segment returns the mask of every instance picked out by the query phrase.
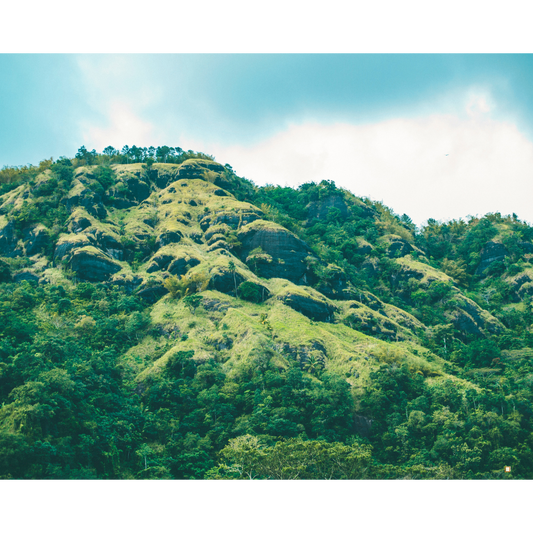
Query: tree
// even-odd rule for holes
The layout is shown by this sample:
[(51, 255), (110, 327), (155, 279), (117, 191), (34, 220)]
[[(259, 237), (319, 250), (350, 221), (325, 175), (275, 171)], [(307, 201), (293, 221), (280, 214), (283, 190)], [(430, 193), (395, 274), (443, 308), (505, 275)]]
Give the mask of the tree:
[(167, 158), (167, 157), (171, 151), (171, 149), (167, 146), (161, 146), (163, 147), (158, 147), (156, 150), (156, 154), (157, 160), (162, 162), (165, 163)]
[(237, 285), (236, 276), (236, 267), (235, 263), (231, 260), (228, 265), (229, 272), (230, 271), (233, 275), (234, 282), (235, 288), (235, 296), (238, 297)]
[(230, 465), (223, 465), (232, 478), (231, 474), (237, 474), (238, 477), (246, 479), (253, 479), (259, 476), (261, 468), (260, 464), (264, 457), (261, 444), (258, 437), (250, 435), (244, 435), (230, 440), (227, 446), (222, 450), (221, 454), (226, 460), (230, 462)]

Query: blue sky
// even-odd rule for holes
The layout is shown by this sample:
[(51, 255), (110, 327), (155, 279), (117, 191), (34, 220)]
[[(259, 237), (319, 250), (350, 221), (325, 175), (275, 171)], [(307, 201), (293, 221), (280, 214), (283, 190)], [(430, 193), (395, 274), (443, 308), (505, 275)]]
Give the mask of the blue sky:
[(211, 153), (221, 163), (230, 163), (236, 171), (259, 184), (272, 183), (295, 185), (309, 180), (332, 179), (358, 195), (382, 200), (400, 214), (405, 212), (420, 224), (430, 217), (441, 219), (464, 217), (493, 211), (512, 212), (533, 223), (533, 209), (529, 204), (533, 166), (533, 55), (401, 54), (164, 54), (156, 55), (0, 54), (0, 166), (36, 163), (47, 157), (72, 156), (81, 145), (99, 150), (110, 144), (120, 149), (125, 144), (147, 146), (164, 144)]

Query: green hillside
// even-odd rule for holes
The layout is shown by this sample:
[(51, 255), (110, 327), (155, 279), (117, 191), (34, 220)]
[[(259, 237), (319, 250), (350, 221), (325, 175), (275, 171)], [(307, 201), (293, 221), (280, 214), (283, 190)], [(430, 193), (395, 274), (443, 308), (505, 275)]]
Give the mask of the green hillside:
[(208, 155), (174, 148), (106, 150), (101, 154), (81, 148), (76, 157), (0, 170), (0, 479), (533, 479), (533, 227), (513, 216), (489, 215), (444, 223), (433, 220), (417, 229), (407, 215), (399, 216), (385, 206), (336, 187), (333, 181), (305, 184), (296, 189), (276, 186), (257, 187)]

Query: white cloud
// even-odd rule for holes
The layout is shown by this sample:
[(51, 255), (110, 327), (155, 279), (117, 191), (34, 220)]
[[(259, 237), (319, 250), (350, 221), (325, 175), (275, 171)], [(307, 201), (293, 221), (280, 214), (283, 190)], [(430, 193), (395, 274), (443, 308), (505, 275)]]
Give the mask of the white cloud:
[(94, 148), (98, 151), (102, 151), (106, 147), (110, 145), (119, 149), (126, 145), (148, 146), (152, 144), (157, 144), (158, 135), (154, 133), (155, 128), (153, 124), (138, 117), (132, 109), (126, 104), (119, 102), (114, 102), (109, 104), (108, 109), (108, 125), (104, 127), (96, 126), (88, 122), (82, 126), (85, 145), (89, 148)]
[(304, 182), (330, 179), (358, 195), (382, 201), (400, 214), (407, 213), (418, 225), (430, 218), (443, 220), (499, 211), (503, 214), (515, 213), (524, 220), (533, 222), (533, 207), (531, 201), (533, 170), (533, 145), (512, 123), (493, 120), (486, 115), (492, 107), (487, 98), (478, 95), (469, 102), (467, 109), (472, 111), (466, 120), (452, 115), (433, 115), (426, 118), (398, 119), (365, 125), (337, 124), (327, 125), (312, 123), (293, 125), (265, 141), (252, 146), (203, 145), (195, 143), (196, 148), (214, 154), (218, 161), (231, 164), (236, 172), (260, 184), (268, 183), (295, 186)]
[(75, 57), (87, 103), (93, 110), (80, 121), (79, 128), (86, 146), (90, 149), (94, 148), (100, 151), (107, 146), (111, 145), (117, 148), (127, 145), (147, 146), (156, 145), (162, 141), (160, 130), (151, 122), (140, 117), (149, 115), (150, 107), (158, 104), (161, 100), (162, 89), (149, 73), (150, 58), (143, 56), (112, 55), (85, 55)]

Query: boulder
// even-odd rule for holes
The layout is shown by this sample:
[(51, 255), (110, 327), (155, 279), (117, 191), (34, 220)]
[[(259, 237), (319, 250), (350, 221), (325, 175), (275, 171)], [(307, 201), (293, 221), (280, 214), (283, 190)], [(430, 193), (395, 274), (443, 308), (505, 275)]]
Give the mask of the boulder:
[(144, 284), (140, 286), (135, 294), (150, 303), (154, 303), (158, 301), (163, 296), (169, 292), (161, 283), (154, 284), (150, 283), (148, 284)]
[(243, 261), (247, 259), (251, 251), (260, 248), (264, 251), (264, 257), (259, 257), (255, 263), (254, 268), (260, 276), (268, 278), (285, 278), (297, 283), (305, 283), (305, 276), (308, 269), (306, 258), (313, 255), (311, 249), (306, 243), (284, 228), (276, 224), (259, 220), (242, 227), (238, 234), (238, 238), (242, 244), (241, 255)]
[(145, 182), (134, 176), (126, 177), (123, 182), (127, 189), (125, 195), (127, 199), (135, 203), (139, 203), (146, 199), (150, 196), (150, 188)]
[(284, 303), (296, 311), (301, 313), (311, 319), (320, 321), (329, 322), (332, 320), (336, 308), (323, 301), (318, 300), (310, 296), (288, 292), (288, 293), (278, 298)]
[(107, 281), (107, 285), (112, 286), (116, 286), (124, 289), (127, 293), (131, 293), (135, 290), (141, 285), (143, 281), (141, 277), (137, 276), (122, 276), (119, 274), (108, 282)]
[(176, 257), (172, 254), (159, 254), (154, 256), (152, 260), (148, 266), (146, 271), (149, 273), (155, 272), (156, 271), (165, 270), (168, 266)]
[(48, 231), (41, 223), (33, 228), (25, 231), (25, 240), (24, 244), (25, 254), (28, 256), (32, 256), (45, 250), (50, 246), (51, 242)]
[(172, 230), (168, 230), (158, 236), (156, 240), (156, 243), (160, 249), (162, 247), (172, 243), (179, 243), (183, 237), (183, 235), (180, 231), (176, 230), (170, 231)]
[(70, 268), (76, 273), (79, 278), (91, 281), (102, 281), (106, 280), (113, 274), (121, 270), (122, 267), (112, 259), (106, 256), (102, 251), (97, 249), (92, 246), (85, 246), (74, 251), (70, 260)]
[(200, 264), (200, 260), (194, 257), (188, 256), (190, 255), (186, 255), (174, 259), (168, 267), (168, 272), (173, 275), (177, 275), (180, 276), (186, 273), (190, 269), (199, 264)]
[(88, 218), (81, 216), (71, 220), (70, 225), (70, 231), (75, 232), (73, 233), (78, 233), (89, 227), (92, 223), (91, 222)]
[(92, 244), (89, 240), (85, 234), (73, 235), (71, 234), (62, 236), (56, 245), (54, 252), (54, 260), (62, 260), (66, 258), (73, 250), (86, 246), (90, 246)]
[(235, 292), (235, 286), (239, 286), (245, 279), (242, 275), (237, 272), (233, 273), (228, 270), (224, 270), (220, 269), (211, 277), (210, 284), (210, 288), (227, 294)]

